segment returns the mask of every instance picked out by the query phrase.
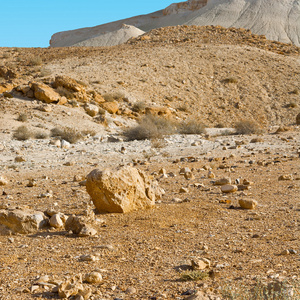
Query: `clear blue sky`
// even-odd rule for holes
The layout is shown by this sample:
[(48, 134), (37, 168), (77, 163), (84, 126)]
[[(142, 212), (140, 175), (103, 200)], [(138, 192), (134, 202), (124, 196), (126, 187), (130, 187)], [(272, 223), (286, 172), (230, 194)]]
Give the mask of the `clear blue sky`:
[(1, 0), (0, 33), (0, 47), (48, 47), (51, 35), (57, 32), (98, 25), (130, 17), (142, 14), (150, 13), (164, 8), (172, 3), (181, 1), (155, 0), (146, 1), (140, 0), (50, 0)]

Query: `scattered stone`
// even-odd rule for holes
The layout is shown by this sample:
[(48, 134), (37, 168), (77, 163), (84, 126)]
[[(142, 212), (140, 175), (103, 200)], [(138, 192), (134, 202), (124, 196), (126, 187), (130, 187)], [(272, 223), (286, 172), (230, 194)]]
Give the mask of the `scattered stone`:
[(238, 186), (238, 191), (241, 191), (248, 190), (252, 187), (249, 185), (238, 185), (237, 188)]
[(38, 111), (39, 110), (43, 112), (48, 112), (48, 113), (52, 111), (52, 109), (51, 105), (47, 104), (43, 105), (42, 105), (38, 107)]
[(79, 175), (74, 175), (73, 180), (73, 182), (79, 182), (84, 180), (85, 178), (85, 176)]
[(288, 250), (284, 250), (279, 254), (282, 255), (289, 255), (290, 253), (290, 251)]
[(214, 182), (214, 185), (230, 185), (231, 183), (231, 179), (228, 177), (223, 177), (225, 178), (218, 179), (218, 180)]
[(79, 258), (80, 261), (84, 261), (91, 262), (98, 261), (99, 259), (99, 257), (94, 255), (88, 254), (84, 255), (81, 255)]
[(50, 144), (55, 146), (61, 148), (62, 142), (61, 144), (61, 140), (57, 139), (53, 139), (55, 140), (51, 140), (50, 143)]
[(181, 168), (179, 174), (182, 175), (186, 174), (187, 173), (191, 173), (191, 172), (190, 168), (186, 167), (185, 168)]
[(33, 187), (37, 185), (37, 181), (34, 179), (29, 179), (29, 181), (27, 185), (25, 186), (29, 187)]
[(255, 209), (257, 205), (258, 204), (256, 200), (250, 199), (240, 199), (239, 202), (239, 204), (242, 208), (247, 209)]
[(71, 145), (68, 141), (62, 140), (61, 141), (61, 148), (64, 149), (68, 149), (72, 146)]
[(63, 164), (66, 166), (74, 166), (75, 164), (75, 162), (73, 161), (69, 161)]
[(86, 103), (84, 107), (85, 110), (88, 115), (92, 117), (96, 116), (99, 112), (99, 107), (97, 105), (89, 104), (91, 103)]
[(92, 284), (96, 284), (102, 282), (103, 279), (101, 274), (99, 272), (95, 271), (92, 272), (87, 274), (86, 274), (84, 278), (84, 282), (86, 282)]
[(97, 234), (97, 230), (96, 230), (92, 227), (89, 225), (84, 225), (83, 227), (78, 234), (78, 236), (83, 237), (93, 236)]
[(181, 187), (179, 191), (181, 193), (188, 193), (189, 191), (187, 188), (183, 187)]
[(0, 186), (3, 186), (8, 184), (8, 181), (4, 176), (0, 176)]
[(71, 231), (75, 234), (80, 234), (82, 229), (85, 228), (82, 234), (85, 234), (87, 232), (87, 228), (84, 227), (89, 227), (88, 226), (88, 222), (89, 223), (95, 220), (90, 216), (78, 216), (72, 215), (68, 217), (65, 224), (65, 228), (67, 231)]
[(57, 228), (61, 228), (64, 227), (64, 223), (61, 217), (61, 214), (54, 214), (50, 219), (49, 223), (51, 227)]
[(113, 114), (117, 113), (119, 109), (119, 105), (118, 102), (114, 101), (110, 102), (101, 103), (100, 106), (109, 113), (112, 114)]
[(36, 82), (31, 84), (31, 87), (34, 92), (34, 94), (35, 98), (42, 101), (47, 103), (58, 102), (60, 99), (61, 98), (59, 94), (53, 89), (47, 85), (43, 83), (38, 83)]
[(79, 274), (70, 279), (63, 282), (59, 285), (58, 292), (60, 298), (68, 298), (72, 296), (75, 296), (84, 291), (84, 288), (82, 282), (82, 276), (83, 275)]
[(16, 156), (14, 160), (16, 161), (14, 162), (24, 162), (27, 160), (22, 156), (18, 156), (17, 157)]
[(207, 268), (210, 268), (211, 263), (208, 259), (204, 258), (196, 258), (191, 260), (191, 265), (193, 270), (203, 270)]
[(239, 188), (235, 185), (224, 185), (222, 186), (221, 187), (221, 191), (224, 193), (232, 193), (237, 191), (238, 189)]
[(282, 175), (277, 179), (280, 181), (286, 181), (293, 180), (293, 176), (290, 174), (285, 174), (287, 175)]
[(48, 223), (48, 219), (43, 212), (26, 209), (23, 210), (17, 209), (13, 210), (0, 210), (0, 234), (2, 233), (7, 234), (7, 232), (26, 234), (35, 232), (39, 229), (45, 227)]
[(216, 177), (214, 173), (211, 171), (209, 171), (208, 174), (208, 178), (211, 178), (212, 179)]
[(88, 174), (86, 186), (87, 190), (99, 212), (109, 212), (124, 213), (140, 209), (152, 208), (155, 204), (155, 191), (152, 183), (148, 176), (143, 172), (135, 168), (128, 166), (122, 167), (116, 170), (108, 169), (101, 171), (97, 168)]

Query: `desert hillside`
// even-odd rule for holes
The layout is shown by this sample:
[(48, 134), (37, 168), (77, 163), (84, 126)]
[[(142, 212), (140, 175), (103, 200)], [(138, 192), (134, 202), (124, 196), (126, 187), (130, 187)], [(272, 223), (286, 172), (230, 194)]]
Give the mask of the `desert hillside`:
[(138, 16), (93, 27), (78, 29), (56, 33), (51, 37), (50, 44), (51, 47), (57, 47), (83, 45), (90, 46), (105, 46), (108, 32), (113, 37), (114, 45), (120, 44), (124, 37), (118, 33), (123, 24), (131, 25), (143, 31), (149, 31), (156, 28), (179, 25), (199, 25), (203, 26), (212, 25), (218, 26), (250, 29), (255, 34), (265, 35), (268, 39), (288, 43), (292, 43), (300, 47), (300, 6), (299, 1), (289, 0), (282, 1), (278, 0), (271, 1), (267, 0), (190, 0), (173, 4), (162, 10), (146, 15)]

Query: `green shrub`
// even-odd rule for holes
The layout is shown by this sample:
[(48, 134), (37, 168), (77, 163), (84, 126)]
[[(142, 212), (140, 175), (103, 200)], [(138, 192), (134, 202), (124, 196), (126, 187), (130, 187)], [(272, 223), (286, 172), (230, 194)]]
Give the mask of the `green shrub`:
[(188, 270), (186, 271), (181, 273), (180, 276), (182, 280), (187, 281), (196, 281), (203, 280), (209, 277), (209, 273), (207, 271), (195, 270)]
[(262, 129), (255, 121), (251, 120), (243, 120), (241, 121), (236, 123), (235, 126), (236, 134), (258, 134), (262, 133)]

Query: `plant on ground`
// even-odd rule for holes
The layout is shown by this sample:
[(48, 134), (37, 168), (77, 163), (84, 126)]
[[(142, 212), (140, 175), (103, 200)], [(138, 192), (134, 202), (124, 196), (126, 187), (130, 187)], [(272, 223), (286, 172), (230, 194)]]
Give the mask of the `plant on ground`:
[(29, 63), (30, 63), (30, 65), (34, 66), (38, 66), (42, 65), (43, 62), (41, 57), (40, 56), (36, 56), (32, 58)]
[(191, 121), (183, 122), (180, 125), (179, 123), (178, 129), (179, 133), (184, 134), (199, 134), (206, 133), (205, 125), (197, 120), (189, 120)]
[(135, 140), (154, 139), (158, 139), (162, 138), (167, 135), (174, 133), (176, 128), (175, 124), (171, 121), (162, 117), (158, 116), (148, 115), (141, 119), (138, 125), (134, 127), (125, 130), (123, 133), (128, 140)]
[(196, 281), (203, 280), (209, 277), (209, 275), (207, 271), (195, 270), (188, 270), (181, 273), (180, 274), (181, 279), (185, 281)]
[(50, 136), (46, 133), (42, 131), (37, 131), (33, 133), (34, 138), (37, 139), (45, 139), (49, 137)]
[(107, 102), (120, 101), (124, 99), (125, 97), (126, 96), (122, 93), (120, 92), (116, 92), (111, 94), (109, 93), (107, 93), (103, 95), (103, 97), (105, 100)]
[(81, 139), (83, 138), (83, 134), (74, 128), (66, 127), (62, 127), (64, 128), (55, 128), (51, 129), (51, 136), (56, 137), (61, 137), (62, 139), (67, 141), (71, 143), (75, 143)]
[(223, 82), (226, 83), (236, 83), (239, 81), (237, 79), (233, 77), (231, 77), (224, 79)]
[(262, 133), (262, 129), (261, 126), (254, 121), (252, 120), (242, 120), (238, 122), (235, 125), (236, 134), (254, 134), (254, 133), (258, 134)]
[(19, 127), (14, 131), (13, 138), (14, 138), (21, 141), (27, 140), (33, 137), (33, 134), (31, 130), (30, 130), (25, 126), (21, 126)]
[(134, 104), (132, 108), (132, 111), (140, 113), (141, 112), (145, 110), (146, 106), (145, 102), (144, 101), (140, 101), (135, 103)]
[(17, 121), (24, 122), (26, 122), (28, 119), (28, 117), (26, 113), (20, 113), (17, 119)]

